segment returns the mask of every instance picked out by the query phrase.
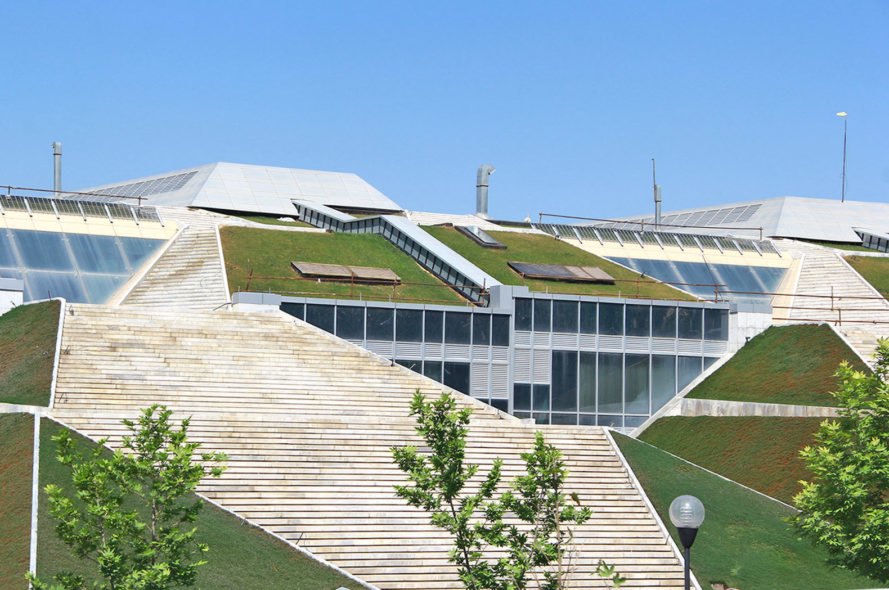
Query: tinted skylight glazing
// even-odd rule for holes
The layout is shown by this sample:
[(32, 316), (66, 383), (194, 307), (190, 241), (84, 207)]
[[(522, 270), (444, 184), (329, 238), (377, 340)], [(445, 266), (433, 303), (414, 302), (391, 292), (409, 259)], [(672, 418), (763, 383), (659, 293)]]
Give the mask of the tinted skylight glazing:
[(134, 272), (164, 244), (165, 240), (11, 229), (0, 229), (0, 277), (25, 280), (24, 300), (29, 301), (62, 296), (70, 302), (102, 304), (132, 276)]

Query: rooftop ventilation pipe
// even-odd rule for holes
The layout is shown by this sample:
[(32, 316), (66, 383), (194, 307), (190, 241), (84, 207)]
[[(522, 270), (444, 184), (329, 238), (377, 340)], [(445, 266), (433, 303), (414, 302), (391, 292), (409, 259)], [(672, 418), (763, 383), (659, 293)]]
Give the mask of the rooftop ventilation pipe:
[(661, 223), (661, 203), (662, 201), (661, 186), (656, 183), (656, 163), (654, 158), (652, 158), (652, 170), (653, 192), (655, 207), (655, 228), (659, 227)]
[(62, 166), (61, 162), (62, 150), (62, 146), (61, 142), (53, 142), (52, 146), (54, 159), (54, 190), (56, 198), (60, 195), (62, 188)]
[(489, 176), (495, 172), (495, 168), (489, 164), (484, 164), (479, 166), (477, 174), (476, 197), (476, 215), (486, 219), (488, 218), (488, 196)]

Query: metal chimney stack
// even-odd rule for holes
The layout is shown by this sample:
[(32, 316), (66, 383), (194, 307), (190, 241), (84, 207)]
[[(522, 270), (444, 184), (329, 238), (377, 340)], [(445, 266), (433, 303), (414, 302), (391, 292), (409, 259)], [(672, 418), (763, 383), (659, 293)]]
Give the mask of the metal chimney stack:
[(661, 185), (655, 185), (655, 192), (654, 196), (655, 204), (655, 223), (656, 227), (659, 227), (661, 223), (661, 206), (662, 200)]
[(53, 142), (52, 146), (54, 159), (54, 190), (56, 198), (60, 195), (62, 188), (62, 166), (61, 162), (62, 152), (62, 146), (61, 142)]
[(489, 164), (484, 164), (479, 166), (477, 174), (476, 197), (476, 215), (483, 218), (488, 218), (488, 196), (489, 176), (495, 172), (495, 168)]

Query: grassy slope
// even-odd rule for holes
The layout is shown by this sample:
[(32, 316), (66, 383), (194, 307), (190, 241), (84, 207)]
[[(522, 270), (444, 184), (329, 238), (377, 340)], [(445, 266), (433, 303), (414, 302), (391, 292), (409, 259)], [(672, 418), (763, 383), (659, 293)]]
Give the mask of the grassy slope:
[[(590, 295), (636, 297), (656, 299), (695, 300), (692, 296), (668, 286), (646, 278), (635, 282), (641, 275), (581, 249), (548, 236), (510, 232), (487, 232), (508, 248), (492, 249), (482, 247), (453, 228), (442, 226), (428, 226), (422, 228), (504, 284), (528, 286), (532, 291)], [(524, 279), (507, 265), (507, 261), (592, 266), (600, 268), (619, 281), (614, 285), (603, 285), (529, 279)]]
[(703, 588), (709, 588), (711, 582), (720, 581), (744, 590), (794, 590), (872, 588), (880, 585), (845, 570), (831, 568), (825, 565), (826, 554), (798, 537), (794, 530), (782, 520), (792, 513), (791, 509), (688, 464), (644, 443), (619, 435), (614, 436), (652, 502), (678, 543), (674, 528), (669, 523), (668, 510), (670, 502), (682, 493), (696, 495), (705, 505), (706, 517), (692, 549), (692, 567)]
[[(230, 291), (246, 290), (249, 274), (252, 267), (254, 277), (276, 277), (268, 279), (254, 278), (250, 283), (250, 291), (299, 294), (303, 296), (361, 298), (375, 300), (390, 300), (432, 302), (454, 304), (466, 301), (445, 284), (424, 270), (414, 261), (381, 236), (334, 233), (292, 232), (235, 227), (225, 227), (220, 230)], [(319, 283), (311, 280), (296, 280), (299, 275), (290, 267), (291, 261), (300, 261), (391, 268), (405, 284), (396, 287), (376, 285), (352, 285), (332, 282)]]
[(284, 216), (253, 214), (236, 214), (232, 213), (231, 216), (240, 218), (246, 220), (267, 225), (275, 225), (293, 227), (299, 227), (308, 228), (313, 226), (301, 221), (296, 220), (292, 221), (281, 221), (278, 217), (286, 217)]
[(27, 414), (0, 414), (0, 448), (2, 455), (0, 462), (0, 588), (7, 590), (26, 590), (28, 585), (24, 577), (29, 565), (29, 553), (33, 440), (34, 417)]
[(0, 317), (0, 402), (9, 403), (46, 406), (49, 401), (54, 356), (57, 337), (60, 306), (59, 300), (21, 306), (13, 309)]
[(785, 502), (792, 503), (792, 498), (799, 490), (799, 479), (812, 479), (799, 456), (799, 450), (813, 442), (813, 435), (821, 422), (821, 418), (727, 417), (666, 417), (658, 420), (641, 435), (641, 439), (660, 448)]
[[(275, 588), (286, 588), (296, 590), (331, 590), (340, 586), (353, 590), (358, 590), (359, 586), (332, 570), (305, 557), (285, 544), (255, 528), (245, 525), (237, 518), (211, 505), (206, 505), (196, 524), (199, 539), (211, 547), (206, 557), (208, 564), (200, 568), (196, 588), (212, 589), (267, 590)], [(87, 575), (92, 571), (82, 562), (77, 562), (54, 532), (55, 522), (49, 514), (45, 494), (41, 493), (39, 512), (38, 571), (44, 581), (58, 571), (66, 570)], [(71, 476), (55, 459), (55, 444), (50, 438), (63, 427), (44, 418), (41, 429), (41, 489), (50, 482), (65, 487)], [(81, 445), (92, 445), (89, 441), (78, 436)]]
[(829, 392), (836, 389), (837, 383), (834, 372), (841, 361), (847, 360), (860, 370), (867, 370), (866, 366), (827, 325), (800, 325), (799, 326), (771, 327), (754, 338), (737, 352), (735, 356), (691, 392), (688, 397), (695, 398), (821, 406), (832, 406), (835, 402)]
[(814, 240), (798, 240), (800, 241), (822, 246), (835, 249), (850, 251), (875, 252), (875, 250), (858, 244), (839, 242), (834, 242)]
[(879, 257), (847, 256), (846, 261), (866, 280), (886, 298), (889, 299), (889, 258)]

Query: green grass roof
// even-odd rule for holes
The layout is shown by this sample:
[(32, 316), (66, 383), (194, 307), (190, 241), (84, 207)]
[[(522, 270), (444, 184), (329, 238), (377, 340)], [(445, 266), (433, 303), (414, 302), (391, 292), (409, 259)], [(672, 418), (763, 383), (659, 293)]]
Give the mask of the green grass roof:
[[(466, 303), (465, 299), (422, 267), (380, 235), (283, 231), (238, 227), (223, 227), (220, 232), (230, 292), (243, 291), (270, 292), (297, 296), (454, 304)], [(402, 284), (397, 286), (375, 285), (354, 285), (338, 282), (320, 282), (302, 279), (290, 266), (292, 261), (299, 261), (390, 268), (401, 278)]]
[(846, 261), (885, 298), (889, 299), (889, 257), (846, 256)]
[[(331, 569), (305, 556), (279, 540), (208, 503), (200, 514), (196, 523), (198, 541), (209, 544), (210, 550), (204, 557), (209, 563), (200, 568), (195, 588), (215, 589), (230, 588), (241, 590), (267, 590), (271, 588), (291, 588), (297, 590), (332, 590), (341, 586), (353, 590), (357, 590), (362, 587)], [(46, 494), (41, 492), (39, 511), (38, 560), (38, 574), (46, 582), (54, 573), (65, 570), (84, 575), (89, 585), (94, 569), (73, 557), (69, 549), (59, 540), (54, 531), (55, 523), (49, 512)], [(50, 439), (63, 427), (45, 418), (41, 425), (40, 472), (40, 489), (51, 483), (70, 490), (70, 476), (68, 470), (59, 464), (55, 458), (57, 445)], [(73, 438), (82, 450), (95, 444), (74, 433)], [(25, 482), (30, 489), (30, 476)]]
[(0, 402), (17, 404), (47, 406), (49, 401), (60, 311), (60, 301), (50, 301), (16, 307), (0, 317), (0, 398)]
[(814, 442), (814, 434), (823, 418), (739, 417), (676, 417), (661, 418), (642, 432), (641, 439), (671, 453), (787, 503), (792, 503), (793, 496), (800, 491), (799, 480), (812, 478), (799, 456), (799, 450)]
[(3, 457), (0, 461), (0, 522), (0, 588), (8, 590), (25, 590), (29, 587), (24, 575), (28, 571), (30, 550), (31, 483), (33, 448), (33, 436), (34, 416), (27, 414), (0, 414), (0, 447)]
[(725, 364), (687, 395), (691, 398), (820, 406), (835, 406), (835, 400), (830, 394), (839, 385), (834, 374), (840, 362), (846, 359), (858, 370), (868, 370), (863, 362), (827, 325), (795, 325), (797, 326), (771, 327), (752, 339)]
[(880, 584), (845, 570), (826, 566), (827, 554), (799, 537), (784, 519), (792, 514), (792, 509), (687, 463), (643, 442), (619, 435), (614, 436), (649, 497), (678, 544), (678, 538), (668, 516), (669, 505), (675, 497), (686, 493), (698, 497), (705, 506), (706, 516), (692, 550), (692, 568), (703, 588), (708, 589), (713, 582), (722, 582), (731, 587), (747, 590), (794, 590), (876, 588)]
[[(515, 232), (486, 232), (507, 247), (503, 249), (494, 249), (482, 247), (452, 227), (440, 226), (425, 226), (425, 230), (433, 236), (503, 283), (510, 285), (523, 285), (529, 287), (532, 291), (583, 295), (680, 300), (696, 300), (692, 296), (667, 285), (645, 278), (640, 274), (550, 236)], [(616, 285), (606, 285), (531, 279), (525, 279), (508, 266), (508, 261), (589, 266), (599, 267), (617, 280)]]

